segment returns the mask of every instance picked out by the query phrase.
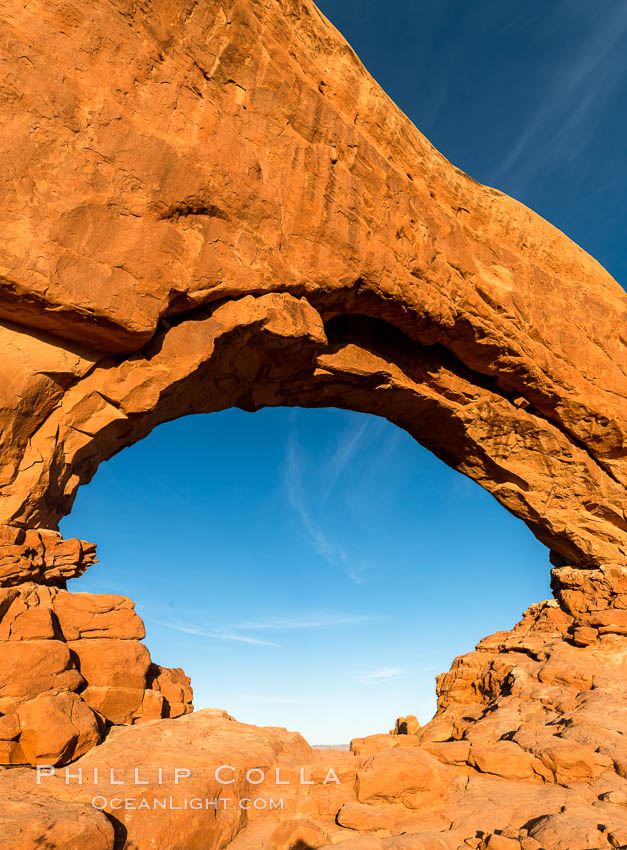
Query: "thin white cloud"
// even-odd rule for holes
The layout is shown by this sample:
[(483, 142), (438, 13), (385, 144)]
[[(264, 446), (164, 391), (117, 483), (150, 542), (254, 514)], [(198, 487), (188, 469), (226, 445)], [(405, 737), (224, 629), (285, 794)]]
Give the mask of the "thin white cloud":
[(380, 422), (380, 437), (377, 444), (377, 450), (373, 457), (369, 463), (368, 472), (372, 480), (376, 480), (385, 470), (389, 468), (393, 460), (395, 454), (399, 449), (403, 441), (407, 439), (407, 433), (399, 426), (395, 426), (390, 430), (386, 429), (384, 423)]
[[(352, 583), (359, 585), (364, 584), (375, 569), (374, 565), (347, 551), (324, 530), (320, 517), (324, 516), (324, 509), (339, 480), (365, 441), (378, 440), (379, 451), (369, 458), (367, 466), (362, 469), (362, 485), (348, 488), (342, 498), (350, 503), (355, 497), (354, 492), (363, 490), (373, 475), (380, 472), (379, 464), (386, 462), (380, 455), (396, 449), (400, 432), (390, 439), (380, 440), (385, 422), (370, 416), (350, 424), (339, 439), (328, 462), (313, 469), (307, 469), (307, 461), (294, 433), (290, 437), (287, 447), (285, 465), (285, 483), (289, 503), (297, 515), (313, 551), (330, 564), (339, 568)], [(305, 487), (302, 473), (306, 468), (308, 472)]]
[(275, 696), (255, 695), (245, 694), (242, 698), (253, 702), (267, 704), (301, 705), (306, 703), (303, 699), (288, 698)]
[[(549, 157), (560, 161), (566, 158), (575, 158), (583, 152), (593, 137), (599, 120), (624, 76), (624, 64), (621, 49), (627, 30), (627, 5), (620, 0), (613, 7), (597, 16), (598, 25), (587, 34), (585, 41), (548, 84), (546, 95), (533, 115), (529, 116), (526, 129), (509, 153), (491, 175), (491, 182), (497, 183), (510, 176), (529, 178), (540, 169)], [(562, 3), (546, 25), (555, 28), (562, 25), (569, 13), (567, 4)]]
[(365, 673), (356, 674), (355, 678), (363, 684), (373, 684), (390, 681), (404, 677), (406, 673), (402, 668), (383, 668)]
[(160, 625), (166, 628), (182, 633), (220, 641), (226, 641), (272, 647), (280, 647), (277, 643), (253, 637), (222, 632), (218, 630), (208, 631), (194, 627), (190, 627), (159, 621), (155, 621)]
[(356, 615), (338, 613), (319, 613), (315, 614), (304, 614), (299, 617), (289, 618), (276, 618), (263, 621), (249, 621), (238, 624), (237, 630), (302, 630), (332, 628), (337, 626), (362, 624), (380, 620), (382, 616), (374, 614)]
[(348, 578), (354, 583), (358, 585), (365, 584), (367, 579), (365, 577), (368, 572), (373, 570), (373, 565), (366, 563), (354, 563), (346, 566), (345, 571)]
[(345, 432), (339, 440), (331, 458), (326, 466), (323, 477), (324, 487), (321, 497), (321, 503), (326, 503), (340, 477), (356, 452), (370, 423), (367, 418)]
[(346, 554), (342, 548), (332, 543), (313, 518), (305, 503), (302, 484), (301, 460), (300, 459), (298, 445), (293, 435), (288, 442), (285, 477), (289, 502), (291, 506), (300, 518), (303, 527), (315, 552), (330, 563), (335, 564), (341, 563), (347, 560)]

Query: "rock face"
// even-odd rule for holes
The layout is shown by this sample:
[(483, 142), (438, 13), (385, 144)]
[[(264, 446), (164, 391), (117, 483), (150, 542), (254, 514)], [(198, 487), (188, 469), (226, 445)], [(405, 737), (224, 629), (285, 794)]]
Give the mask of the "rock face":
[(78, 486), (91, 478), (100, 462), (172, 416), (237, 406), (253, 410), (268, 404), (349, 407), (385, 416), (486, 488), (568, 563), (584, 567), (623, 562), (627, 555), (625, 432), (627, 417), (624, 325), (626, 294), (595, 261), (540, 217), (498, 191), (481, 186), (446, 161), (378, 88), (343, 39), (308, 0), (155, 0), (148, 4), (99, 0), (80, 12), (60, 2), (7, 0), (3, 20), (5, 95), (0, 139), (5, 153), (0, 198), (0, 297), (3, 418), (0, 521), (17, 529), (52, 529), (69, 510)]
[(94, 809), (91, 805), (72, 802), (63, 802), (27, 792), (17, 794), (4, 790), (2, 810), (0, 814), (0, 850), (32, 850), (36, 848), (63, 848), (67, 850), (84, 850), (87, 846), (91, 850), (115, 850), (115, 831), (105, 814)]
[[(125, 837), (125, 847), (140, 850), (162, 847), (171, 850), (261, 850), (302, 850), (340, 845), (355, 850), (456, 850), (470, 848), (506, 850), (604, 850), (623, 846), (627, 827), (627, 782), (610, 767), (590, 773), (572, 769), (567, 779), (513, 771), (520, 760), (502, 755), (510, 748), (528, 752), (509, 740), (494, 745), (459, 740), (434, 745), (413, 736), (382, 735), (371, 754), (311, 749), (298, 734), (275, 728), (259, 728), (237, 722), (223, 711), (203, 710), (179, 719), (155, 721), (136, 727), (114, 727), (105, 742), (65, 769), (42, 769), (37, 780), (32, 770), (17, 768), (0, 774), (0, 796), (21, 801), (23, 810), (32, 808), (34, 824), (41, 815), (62, 817), (70, 804), (82, 815), (89, 806), (105, 811), (116, 835)], [(0, 826), (13, 822), (13, 810), (2, 808)], [(92, 807), (94, 826), (100, 824)], [(51, 847), (74, 846), (52, 842)]]
[(96, 545), (75, 539), (64, 540), (58, 532), (47, 530), (23, 529), (3, 527), (0, 537), (0, 587), (7, 587), (31, 581), (64, 587), (66, 580), (81, 576), (88, 566), (94, 563)]
[(181, 670), (168, 670), (152, 664), (148, 650), (140, 641), (145, 635), (144, 627), (130, 600), (122, 596), (70, 593), (60, 588), (32, 583), (0, 589), (0, 764), (63, 764), (77, 758), (101, 741), (106, 730), (111, 724), (133, 724), (149, 719), (179, 716), (192, 711), (192, 693), (189, 680)]
[[(627, 630), (627, 383), (624, 291), (593, 259), (534, 213), (494, 189), (480, 185), (445, 160), (381, 91), (343, 39), (308, 0), (96, 0), (80, 7), (56, 0), (2, 3), (2, 94), (0, 208), (0, 756), (7, 846), (74, 847), (78, 822), (90, 846), (278, 848), (345, 844), (347, 850), (459, 848), (606, 848), (626, 845), (627, 712), (624, 689)], [(354, 742), (352, 755), (334, 754), (342, 788), (325, 787), (321, 780), (290, 795), (284, 812), (198, 811), (192, 816), (101, 813), (85, 808), (88, 793), (53, 782), (46, 791), (32, 786), (33, 771), (15, 765), (119, 758), (149, 768), (155, 751), (171, 765), (182, 753), (197, 767), (208, 734), (211, 757), (237, 758), (236, 792), (251, 792), (244, 768), (304, 760), (313, 771), (321, 766), (302, 739), (281, 731), (247, 728), (221, 715), (190, 716), (191, 690), (185, 674), (152, 664), (132, 602), (122, 597), (69, 594), (64, 584), (95, 562), (95, 545), (59, 537), (58, 523), (99, 464), (170, 418), (236, 406), (253, 411), (267, 405), (337, 406), (384, 416), (484, 487), (551, 549), (555, 600), (533, 606), (514, 630), (487, 638), (438, 679), (439, 713), (426, 727), (401, 717), (394, 732)], [(215, 781), (201, 769), (199, 790), (216, 794)]]

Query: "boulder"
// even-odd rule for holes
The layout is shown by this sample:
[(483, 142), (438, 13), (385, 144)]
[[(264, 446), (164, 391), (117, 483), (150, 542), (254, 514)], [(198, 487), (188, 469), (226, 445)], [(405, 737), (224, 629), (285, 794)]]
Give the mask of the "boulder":
[(0, 715), (0, 741), (11, 741), (17, 739), (20, 733), (20, 726), (17, 711), (4, 715)]
[(542, 848), (553, 850), (597, 850), (610, 847), (606, 830), (601, 817), (592, 811), (586, 811), (583, 806), (566, 806), (558, 813), (545, 815), (538, 818), (526, 825), (530, 836), (538, 842)]
[(131, 724), (140, 720), (158, 719), (164, 716), (169, 716), (165, 713), (163, 696), (156, 690), (129, 688), (114, 686), (102, 687), (89, 685), (81, 694), (81, 698), (99, 714), (112, 724)]
[(86, 803), (57, 800), (32, 793), (10, 793), (3, 793), (0, 811), (0, 850), (95, 850), (113, 850), (116, 846), (114, 828), (105, 815)]
[(59, 694), (44, 694), (20, 704), (18, 714), (21, 733), (19, 743), (27, 762), (31, 764), (57, 765), (78, 758), (102, 740), (102, 727), (95, 713), (79, 696), (73, 693), (61, 693)]
[(39, 640), (62, 639), (52, 609), (52, 602), (57, 589), (31, 582), (27, 582), (11, 588), (6, 588), (3, 595), (5, 599), (0, 598), (0, 640)]
[(52, 610), (46, 607), (29, 607), (23, 613), (16, 617), (11, 625), (10, 632), (8, 636), (8, 640), (55, 640), (58, 636), (58, 631), (56, 627), (56, 623)]
[(307, 819), (290, 819), (283, 822), (272, 834), (270, 838), (270, 850), (313, 850), (326, 844), (326, 837), (324, 832), (318, 825)]
[(28, 764), (28, 760), (22, 749), (19, 741), (9, 740), (0, 740), (0, 765), (19, 765)]
[(595, 745), (588, 746), (564, 739), (556, 738), (545, 741), (538, 751), (538, 755), (543, 764), (555, 775), (555, 781), (561, 784), (568, 784), (578, 782), (590, 782), (599, 778), (603, 773), (612, 769), (614, 764), (612, 759), (596, 751)]
[(399, 811), (389, 806), (379, 806), (351, 801), (344, 804), (337, 813), (336, 821), (340, 826), (360, 832), (376, 832), (393, 829), (399, 821)]
[(0, 641), (0, 697), (12, 697), (16, 699), (29, 699), (45, 692), (76, 691), (85, 681), (76, 667), (67, 644), (57, 640), (34, 640), (14, 641)]
[(413, 748), (395, 748), (380, 752), (366, 759), (357, 774), (357, 799), (361, 802), (370, 802), (375, 803), (395, 800), (401, 802), (409, 808), (416, 808), (441, 802), (447, 791), (447, 783), (451, 775), (446, 767), (426, 752)]
[(507, 779), (520, 780), (536, 780), (539, 776), (549, 774), (543, 766), (532, 754), (525, 751), (515, 741), (499, 741), (492, 744), (473, 744), (469, 751), (468, 763), (479, 771), (500, 776)]
[(151, 662), (147, 647), (136, 640), (118, 640), (106, 638), (86, 639), (68, 641), (67, 645), (76, 657), (78, 666), (88, 685), (100, 687), (119, 687), (145, 690), (147, 683), (147, 677)]
[(399, 735), (414, 735), (418, 733), (420, 729), (420, 723), (414, 715), (409, 715), (406, 717), (401, 717), (397, 718), (392, 734)]
[(142, 640), (145, 636), (145, 629), (142, 621), (135, 611), (134, 603), (126, 597), (107, 594), (72, 593), (62, 590), (54, 596), (54, 610), (64, 639), (69, 642), (84, 639), (104, 638), (122, 640)]
[(179, 668), (165, 668), (153, 664), (149, 672), (148, 679), (149, 687), (161, 693), (164, 701), (163, 717), (177, 717), (188, 713), (193, 710), (193, 693), (189, 677)]

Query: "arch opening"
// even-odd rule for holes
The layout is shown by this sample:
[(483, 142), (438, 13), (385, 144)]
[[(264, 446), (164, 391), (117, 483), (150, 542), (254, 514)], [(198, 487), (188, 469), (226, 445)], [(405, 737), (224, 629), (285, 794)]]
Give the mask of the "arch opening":
[(223, 707), (243, 722), (296, 728), (313, 744), (348, 744), (350, 738), (388, 730), (398, 714), (416, 714), (424, 724), (435, 712), (434, 678), (454, 657), (472, 649), (483, 635), (508, 627), (524, 607), (547, 595), (546, 550), (485, 491), (435, 458), (402, 430), (380, 418), (335, 409), (267, 408), (251, 416), (239, 410), (189, 417), (157, 427), (151, 435), (102, 466), (60, 527), (67, 538), (79, 532), (99, 541), (101, 564), (69, 584), (70, 591), (130, 595), (147, 628), (147, 646), (162, 665), (183, 666), (193, 683), (196, 708)]

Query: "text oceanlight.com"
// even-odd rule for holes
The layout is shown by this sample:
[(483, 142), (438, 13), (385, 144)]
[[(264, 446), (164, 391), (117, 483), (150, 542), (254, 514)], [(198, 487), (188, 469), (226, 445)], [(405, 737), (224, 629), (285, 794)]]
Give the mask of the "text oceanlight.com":
[(269, 798), (259, 797), (254, 799), (247, 797), (237, 799), (225, 797), (213, 798), (176, 798), (171, 795), (163, 797), (107, 797), (103, 795), (96, 795), (91, 801), (92, 807), (104, 810), (169, 810), (177, 810), (184, 811), (189, 810), (218, 809), (225, 810), (229, 809), (283, 810), (283, 798)]

